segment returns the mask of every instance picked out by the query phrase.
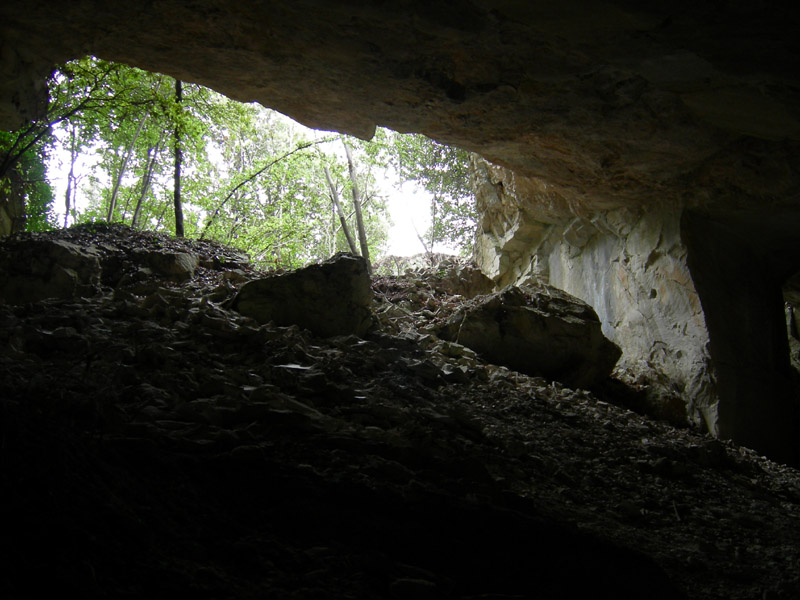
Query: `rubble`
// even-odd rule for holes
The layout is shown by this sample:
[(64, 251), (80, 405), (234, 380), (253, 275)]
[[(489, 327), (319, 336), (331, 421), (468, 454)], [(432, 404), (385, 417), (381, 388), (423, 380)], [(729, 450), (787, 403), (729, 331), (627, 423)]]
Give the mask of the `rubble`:
[[(172, 240), (111, 225), (52, 233), (52, 239), (95, 248), (101, 268), (88, 294), (19, 303), (0, 302), (0, 424), (4, 493), (6, 578), (0, 583), (0, 593), (10, 598), (76, 590), (86, 597), (129, 598), (184, 594), (200, 597), (265, 598), (582, 598), (595, 596), (745, 600), (764, 597), (790, 600), (800, 589), (800, 473), (733, 444), (659, 422), (601, 399), (597, 394), (485, 362), (476, 351), (436, 336), (436, 329), (468, 300), (436, 289), (431, 273), (373, 279), (375, 328), (365, 333), (324, 337), (296, 325), (264, 324), (226, 307), (247, 282), (265, 277), (228, 249), (207, 243)], [(199, 260), (190, 279), (172, 279), (140, 261), (135, 247), (154, 249), (160, 244), (166, 252), (193, 253)], [(0, 241), (0, 254), (17, 241)]]

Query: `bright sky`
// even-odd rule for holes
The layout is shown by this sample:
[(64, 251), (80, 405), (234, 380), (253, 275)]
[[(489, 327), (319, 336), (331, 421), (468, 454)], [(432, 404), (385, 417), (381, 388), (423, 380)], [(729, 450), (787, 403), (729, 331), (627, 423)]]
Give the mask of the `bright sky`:
[(425, 251), (424, 247), (418, 238), (418, 233), (423, 236), (430, 224), (430, 197), (427, 193), (411, 183), (405, 183), (399, 191), (395, 186), (388, 195), (388, 207), (393, 224), (389, 231), (387, 254), (401, 256), (411, 256)]

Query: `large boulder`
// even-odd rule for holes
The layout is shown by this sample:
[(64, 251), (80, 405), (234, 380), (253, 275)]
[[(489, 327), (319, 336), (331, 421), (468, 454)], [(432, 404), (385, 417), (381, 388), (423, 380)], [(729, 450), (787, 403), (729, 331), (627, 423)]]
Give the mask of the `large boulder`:
[(292, 272), (251, 281), (243, 285), (233, 300), (231, 306), (240, 313), (262, 323), (271, 322), (283, 326), (295, 324), (323, 337), (351, 334), (361, 335), (371, 328), (373, 322), (370, 307), (373, 298), (367, 266), (363, 258), (341, 253), (327, 261)]
[(495, 286), (494, 282), (482, 272), (473, 264), (468, 264), (455, 260), (440, 266), (434, 274), (433, 287), (450, 295), (458, 295), (470, 298), (492, 292)]
[(135, 254), (136, 262), (145, 265), (159, 275), (177, 281), (185, 281), (192, 278), (199, 264), (199, 258), (196, 254), (189, 252), (171, 251), (167, 249), (150, 250), (146, 249), (135, 249)]
[(543, 284), (523, 288), (509, 286), (498, 292), (478, 298), (453, 314), (439, 333), (446, 340), (457, 342), (478, 352), (485, 360), (529, 374), (541, 376), (575, 387), (587, 388), (598, 383), (610, 374), (621, 353), (617, 346), (603, 336), (599, 319), (590, 306), (564, 292)]
[(32, 237), (11, 241), (3, 247), (3, 251), (0, 255), (0, 299), (10, 304), (22, 304), (39, 301), (48, 298), (70, 299), (77, 296), (93, 294), (95, 287), (99, 280), (99, 255), (93, 247), (82, 247), (64, 240)]

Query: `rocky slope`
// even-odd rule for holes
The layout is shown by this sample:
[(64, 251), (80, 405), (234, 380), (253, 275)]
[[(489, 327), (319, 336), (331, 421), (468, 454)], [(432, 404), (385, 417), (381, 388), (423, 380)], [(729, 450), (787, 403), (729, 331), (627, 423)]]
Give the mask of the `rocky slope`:
[[(97, 225), (32, 238), (38, 243), (83, 254), (96, 269), (56, 275), (62, 297), (0, 303), (0, 455), (3, 486), (2, 595), (9, 599), (73, 593), (88, 597), (300, 598), (475, 599), (613, 597), (617, 598), (790, 599), (800, 595), (800, 473), (740, 447), (657, 421), (620, 406), (623, 393), (583, 391), (483, 362), (473, 351), (437, 337), (437, 321), (466, 302), (444, 283), (454, 266), (373, 279), (374, 315), (380, 326), (361, 336), (318, 337), (296, 326), (263, 325), (226, 307), (242, 283), (260, 276), (235, 254), (225, 248)], [(18, 237), (2, 242), (2, 255), (32, 242)], [(42, 272), (60, 273), (49, 259), (40, 261)]]

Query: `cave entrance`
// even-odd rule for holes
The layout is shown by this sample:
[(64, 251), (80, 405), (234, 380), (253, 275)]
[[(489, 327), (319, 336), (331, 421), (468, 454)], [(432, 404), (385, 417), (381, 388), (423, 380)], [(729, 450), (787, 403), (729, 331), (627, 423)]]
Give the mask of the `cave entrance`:
[[(324, 259), (342, 250), (374, 259), (437, 252), (471, 254), (476, 215), (469, 173), (470, 153), (417, 134), (402, 134), (378, 127), (371, 142), (332, 132), (310, 129), (275, 111), (250, 103), (241, 103), (197, 84), (181, 82), (162, 74), (88, 56), (59, 65), (47, 83), (51, 101), (44, 115), (16, 132), (0, 135), (0, 185), (9, 173), (22, 183), (14, 187), (16, 204), (0, 196), (0, 235), (24, 230), (33, 231), (97, 221), (120, 222), (137, 229), (174, 232), (181, 237), (215, 240), (248, 253), (253, 263), (265, 268), (293, 268)], [(44, 180), (45, 172), (55, 186), (41, 190), (31, 182)], [(23, 158), (38, 169), (35, 174)]]

